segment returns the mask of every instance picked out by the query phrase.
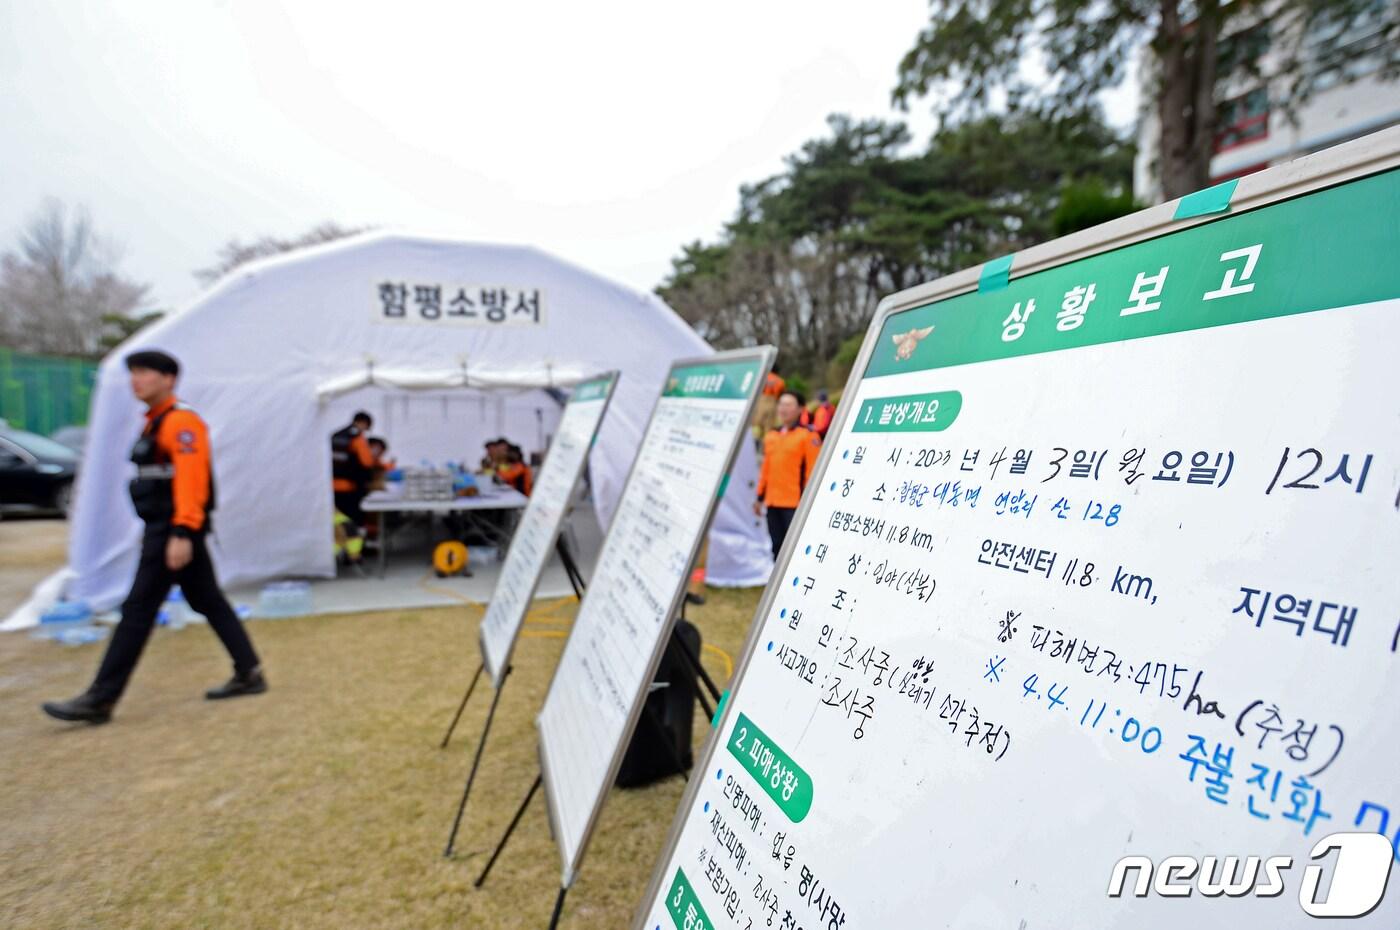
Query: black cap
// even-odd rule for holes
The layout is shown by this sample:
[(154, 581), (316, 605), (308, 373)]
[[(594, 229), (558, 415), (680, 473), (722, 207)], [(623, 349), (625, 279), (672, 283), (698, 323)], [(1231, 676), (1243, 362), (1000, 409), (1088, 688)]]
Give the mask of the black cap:
[(129, 371), (139, 368), (152, 370), (171, 376), (179, 376), (179, 364), (173, 356), (158, 350), (141, 350), (129, 354), (124, 361)]

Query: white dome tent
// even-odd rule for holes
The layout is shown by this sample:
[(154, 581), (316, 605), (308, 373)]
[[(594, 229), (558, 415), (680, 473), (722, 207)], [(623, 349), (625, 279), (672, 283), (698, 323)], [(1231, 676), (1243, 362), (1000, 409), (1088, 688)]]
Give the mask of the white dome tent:
[[(104, 610), (122, 599), (134, 571), (140, 527), (127, 497), (128, 453), (142, 422), (142, 408), (129, 392), (123, 357), (138, 348), (159, 348), (179, 358), (183, 369), (176, 393), (203, 415), (211, 430), (219, 505), (213, 519), (217, 568), (226, 587), (282, 576), (332, 577), (329, 435), (361, 407), (375, 415), (374, 433), (387, 437), (395, 454), (475, 462), (487, 437), (504, 434), (530, 451), (552, 432), (559, 416), (558, 391), (604, 370), (619, 369), (622, 377), (590, 458), (591, 486), (599, 522), (607, 526), (665, 372), (672, 360), (713, 351), (664, 303), (531, 248), (374, 232), (247, 265), (231, 273), (183, 310), (142, 331), (107, 357), (100, 366), (72, 522), (66, 595)], [(708, 579), (719, 586), (766, 584), (771, 565), (766, 536), (750, 513), (756, 461), (747, 441), (710, 535)]]

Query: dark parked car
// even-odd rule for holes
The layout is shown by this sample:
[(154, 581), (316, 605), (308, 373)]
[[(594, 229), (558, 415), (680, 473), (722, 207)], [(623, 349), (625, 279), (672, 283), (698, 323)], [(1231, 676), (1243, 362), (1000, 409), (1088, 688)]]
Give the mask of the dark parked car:
[(73, 426), (69, 425), (58, 429), (50, 434), (50, 438), (80, 455), (82, 454), (87, 430), (87, 426)]
[(72, 499), (73, 484), (81, 457), (74, 451), (55, 441), (30, 432), (6, 428), (0, 431), (0, 507), (9, 510), (53, 510), (67, 515)]

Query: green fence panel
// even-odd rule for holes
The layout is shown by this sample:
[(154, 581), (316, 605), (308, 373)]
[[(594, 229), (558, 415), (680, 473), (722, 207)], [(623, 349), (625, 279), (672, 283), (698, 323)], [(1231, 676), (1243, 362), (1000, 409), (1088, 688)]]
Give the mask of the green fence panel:
[(22, 354), (0, 347), (0, 416), (13, 427), (48, 435), (62, 426), (86, 424), (90, 401), (97, 370), (96, 362), (83, 359)]

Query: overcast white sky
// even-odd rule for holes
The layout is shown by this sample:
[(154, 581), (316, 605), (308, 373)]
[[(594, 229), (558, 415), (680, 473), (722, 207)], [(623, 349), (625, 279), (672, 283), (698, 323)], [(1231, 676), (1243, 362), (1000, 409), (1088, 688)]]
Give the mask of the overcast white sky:
[[(712, 237), (736, 207), (738, 186), (781, 170), (781, 158), (823, 131), (828, 113), (888, 117), (897, 64), (926, 18), (926, 1), (722, 0), (696, 4), (635, 0), (494, 3), (405, 0), (375, 5), (314, 0), (135, 0), (128, 2), (0, 0), (0, 250), (9, 248), (24, 220), (47, 194), (90, 208), (100, 230), (125, 244), (124, 272), (152, 285), (158, 306), (181, 306), (198, 291), (191, 270), (209, 264), (223, 241), (265, 234), (293, 235), (323, 220), (447, 233), (477, 240), (532, 243), (645, 291), (659, 283), (682, 242)], [(909, 120), (921, 138), (932, 128), (932, 120), (917, 112)], [(1130, 100), (1109, 106), (1115, 122), (1131, 118)]]

